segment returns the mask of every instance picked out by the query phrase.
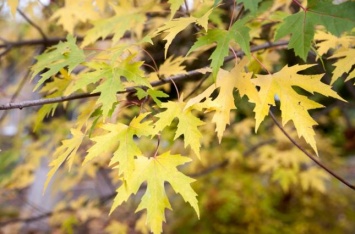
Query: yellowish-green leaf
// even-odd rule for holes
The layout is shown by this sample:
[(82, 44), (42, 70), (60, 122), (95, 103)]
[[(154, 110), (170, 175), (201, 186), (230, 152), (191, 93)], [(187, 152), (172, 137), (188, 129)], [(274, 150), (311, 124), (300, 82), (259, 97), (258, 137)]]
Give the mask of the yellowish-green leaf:
[(148, 136), (152, 135), (153, 129), (150, 121), (141, 121), (150, 113), (144, 113), (132, 119), (131, 123), (127, 125), (120, 123), (114, 124), (108, 123), (102, 126), (102, 129), (106, 130), (108, 133), (98, 136), (92, 138), (91, 140), (95, 142), (95, 143), (92, 147), (88, 149), (88, 153), (85, 158), (84, 163), (86, 163), (94, 158), (99, 156), (104, 153), (114, 151), (113, 157), (110, 162), (110, 165), (114, 165), (118, 163), (119, 174), (129, 175), (134, 172), (134, 156), (141, 156), (142, 154), (135, 141), (134, 137)]
[(165, 191), (165, 182), (167, 182), (171, 185), (175, 192), (181, 195), (185, 201), (191, 204), (199, 217), (198, 202), (196, 198), (197, 195), (191, 187), (191, 183), (195, 181), (195, 180), (179, 172), (176, 167), (191, 161), (190, 158), (179, 155), (171, 155), (169, 151), (163, 154), (153, 158), (139, 157), (134, 160), (135, 166), (135, 171), (130, 176), (125, 177), (125, 181), (117, 190), (117, 195), (111, 208), (111, 212), (128, 199), (131, 194), (136, 194), (141, 185), (145, 182), (148, 184), (145, 192), (137, 209), (137, 211), (145, 209), (147, 210), (147, 223), (153, 233), (158, 234), (162, 232), (162, 223), (165, 222), (165, 209), (172, 209), (168, 198)]
[(120, 63), (116, 65), (112, 65), (105, 63), (94, 62), (86, 65), (94, 71), (84, 73), (78, 77), (74, 84), (71, 88), (70, 93), (72, 93), (79, 89), (86, 88), (87, 85), (99, 82), (100, 80), (100, 84), (91, 93), (100, 93), (99, 99), (97, 101), (98, 104), (101, 104), (103, 112), (103, 116), (104, 120), (108, 115), (113, 106), (117, 101), (116, 93), (125, 90), (124, 82), (122, 81), (122, 77), (137, 86), (144, 86), (151, 87), (150, 83), (149, 83), (145, 77), (143, 70), (140, 69), (142, 62), (132, 62), (133, 57), (128, 57)]
[[(46, 96), (46, 98), (52, 98), (56, 97), (63, 96), (64, 91), (66, 90), (69, 85), (71, 81), (71, 77), (65, 69), (61, 69), (60, 72), (62, 76), (62, 78), (60, 78), (54, 77), (52, 82), (45, 83), (47, 84), (41, 88), (40, 93)], [(60, 103), (54, 103), (50, 104), (47, 104), (42, 106), (37, 112), (33, 130), (36, 131), (42, 123), (42, 122), (44, 118), (49, 116), (53, 116), (55, 111), (59, 104)]]
[(173, 20), (167, 22), (164, 26), (162, 26), (157, 29), (157, 34), (163, 33), (167, 33), (167, 35), (163, 39), (167, 41), (165, 45), (165, 57), (167, 57), (167, 53), (170, 45), (177, 34), (183, 30), (188, 26), (193, 23), (195, 23), (201, 25), (207, 32), (208, 28), (208, 16), (212, 13), (212, 9), (204, 14), (201, 18), (189, 17), (184, 17), (175, 19), (171, 19)]
[(252, 79), (253, 83), (260, 87), (259, 95), (261, 102), (257, 104), (255, 108), (256, 128), (257, 130), (263, 120), (268, 114), (270, 105), (275, 105), (275, 95), (281, 101), (282, 123), (284, 126), (288, 121), (292, 120), (296, 128), (299, 137), (303, 137), (318, 155), (318, 153), (315, 140), (313, 126), (317, 124), (308, 112), (309, 110), (323, 107), (324, 106), (310, 99), (306, 96), (296, 92), (293, 87), (299, 87), (312, 94), (315, 92), (341, 100), (343, 100), (336, 92), (332, 90), (330, 86), (321, 82), (322, 75), (301, 75), (297, 73), (315, 65), (297, 65), (289, 67), (285, 66), (281, 71), (270, 75), (257, 75), (257, 79)]
[(77, 129), (71, 129), (72, 138), (70, 139), (64, 140), (63, 139), (62, 144), (59, 148), (58, 147), (54, 153), (53, 157), (55, 158), (49, 165), (51, 168), (49, 172), (48, 173), (46, 181), (45, 180), (44, 190), (47, 188), (48, 184), (53, 176), (54, 174), (65, 161), (69, 161), (69, 171), (73, 164), (77, 151), (81, 144), (83, 140), (85, 135), (79, 130)]
[(177, 139), (180, 135), (184, 135), (184, 139), (185, 147), (189, 146), (190, 144), (191, 148), (198, 157), (200, 157), (200, 144), (201, 146), (200, 140), (202, 136), (201, 132), (197, 128), (205, 123), (191, 113), (191, 108), (186, 110), (185, 105), (187, 104), (180, 100), (181, 101), (175, 102), (170, 101), (162, 104), (160, 108), (165, 108), (166, 110), (155, 115), (160, 119), (154, 123), (154, 128), (155, 134), (163, 130), (163, 129), (171, 124), (174, 118), (178, 118), (179, 122), (178, 123), (177, 128), (174, 139)]
[(143, 25), (145, 19), (145, 15), (137, 10), (138, 9), (117, 6), (114, 7), (115, 15), (109, 18), (105, 19), (101, 19), (93, 22), (94, 27), (88, 31), (82, 43), (81, 47), (84, 47), (90, 44), (96, 42), (100, 38), (104, 39), (111, 34), (113, 34), (112, 43), (116, 43), (120, 39), (121, 39), (125, 32), (132, 29), (137, 25)]
[[(35, 86), (34, 90), (38, 89), (40, 86), (52, 76), (57, 74), (62, 68), (68, 67), (68, 73), (71, 73), (76, 66), (85, 61), (85, 56), (83, 51), (76, 45), (76, 41), (74, 37), (68, 34), (66, 42), (61, 42), (57, 45), (49, 48), (42, 54), (36, 57), (37, 61), (32, 67), (31, 69), (33, 73), (30, 79), (33, 79), (39, 73), (41, 77)], [(41, 74), (44, 69), (48, 69), (47, 71)]]

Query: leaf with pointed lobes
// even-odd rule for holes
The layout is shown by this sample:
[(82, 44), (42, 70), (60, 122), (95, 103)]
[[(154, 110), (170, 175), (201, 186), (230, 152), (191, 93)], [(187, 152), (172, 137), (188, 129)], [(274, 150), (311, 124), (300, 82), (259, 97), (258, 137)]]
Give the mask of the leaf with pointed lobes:
[[(40, 78), (35, 87), (34, 90), (36, 90), (45, 82), (53, 76), (60, 72), (61, 69), (68, 67), (68, 73), (71, 73), (75, 67), (84, 62), (85, 62), (85, 57), (84, 53), (76, 44), (76, 39), (72, 36), (68, 34), (66, 42), (60, 42), (56, 45), (49, 48), (42, 54), (36, 57), (37, 62), (31, 67), (32, 73), (31, 80), (37, 75), (41, 73)], [(41, 74), (46, 68), (48, 70)]]
[(305, 61), (310, 50), (312, 41), (315, 33), (315, 27), (318, 25), (322, 25), (331, 33), (339, 37), (343, 32), (348, 31), (355, 27), (355, 2), (349, 1), (338, 5), (334, 5), (331, 0), (327, 0), (320, 2), (317, 0), (309, 0), (306, 8), (302, 9), (297, 13), (289, 16), (285, 18), (276, 31), (275, 40), (278, 40), (291, 33), (290, 41), (288, 47), (294, 49), (295, 53)]
[(257, 130), (260, 124), (269, 113), (270, 105), (275, 106), (275, 95), (278, 96), (281, 104), (282, 120), (282, 124), (284, 125), (291, 120), (294, 124), (299, 137), (303, 137), (316, 153), (318, 153), (314, 136), (316, 135), (312, 126), (317, 125), (317, 123), (308, 112), (309, 110), (323, 107), (324, 106), (295, 91), (293, 87), (298, 87), (312, 94), (316, 92), (320, 94), (338, 99), (344, 101), (336, 92), (332, 90), (330, 85), (325, 84), (320, 81), (323, 75), (302, 75), (297, 73), (315, 65), (296, 65), (291, 67), (286, 66), (276, 73), (268, 75), (257, 75), (257, 79), (252, 79), (253, 83), (260, 88), (259, 95), (261, 102), (256, 104), (255, 110), (256, 126)]
[(162, 26), (157, 29), (156, 35), (163, 33), (167, 33), (167, 35), (163, 39), (167, 41), (165, 45), (165, 52), (164, 54), (166, 59), (169, 47), (171, 44), (174, 38), (176, 38), (176, 35), (182, 31), (188, 26), (193, 23), (195, 23), (201, 26), (207, 31), (208, 29), (208, 18), (211, 13), (213, 9), (212, 9), (207, 12), (202, 17), (198, 18), (192, 17), (193, 16), (187, 17), (183, 17), (175, 19), (173, 19), (169, 21)]
[(136, 142), (134, 137), (149, 136), (153, 134), (153, 128), (150, 121), (142, 121), (146, 116), (151, 114), (147, 112), (132, 119), (129, 125), (127, 125), (120, 123), (115, 124), (109, 123), (103, 125), (102, 128), (107, 131), (107, 133), (99, 136), (94, 137), (90, 139), (96, 143), (92, 147), (88, 149), (88, 154), (87, 154), (83, 163), (86, 163), (91, 160), (105, 153), (114, 152), (109, 165), (118, 165), (119, 173), (121, 175), (130, 175), (134, 170), (134, 157), (143, 155)]
[(199, 210), (198, 206), (197, 195), (190, 185), (195, 180), (185, 175), (177, 170), (177, 166), (184, 164), (191, 161), (190, 158), (179, 155), (172, 155), (169, 151), (158, 156), (149, 158), (143, 156), (139, 157), (134, 160), (135, 170), (129, 176), (125, 177), (122, 185), (117, 190), (117, 194), (112, 205), (110, 213), (124, 202), (127, 201), (132, 194), (136, 194), (143, 183), (146, 182), (147, 186), (146, 190), (136, 211), (146, 209), (147, 213), (147, 219), (146, 221), (153, 233), (158, 234), (162, 233), (162, 223), (165, 222), (165, 209), (172, 209), (165, 190), (165, 182), (169, 183), (175, 192), (181, 195), (185, 201), (189, 203), (194, 209), (199, 218)]
[(207, 32), (206, 35), (199, 37), (195, 43), (190, 49), (188, 53), (192, 52), (203, 46), (210, 45), (216, 43), (216, 47), (215, 49), (209, 58), (211, 61), (211, 63), (213, 78), (216, 79), (219, 69), (223, 65), (225, 57), (228, 55), (230, 47), (231, 42), (237, 42), (241, 48), (244, 52), (246, 54), (250, 57), (250, 44), (249, 46), (250, 39), (249, 32), (249, 28), (245, 26), (242, 22), (236, 21), (228, 31), (223, 29), (212, 29)]
[(161, 108), (165, 108), (166, 110), (157, 114), (156, 117), (159, 118), (158, 121), (155, 122), (154, 127), (155, 134), (157, 134), (161, 131), (166, 127), (171, 125), (172, 121), (176, 118), (179, 120), (176, 131), (174, 140), (178, 138), (179, 136), (184, 135), (184, 143), (186, 148), (189, 145), (199, 159), (200, 157), (200, 147), (201, 145), (200, 140), (202, 137), (202, 135), (198, 128), (205, 123), (198, 118), (193, 115), (191, 107), (190, 109), (185, 109), (186, 103), (182, 101), (181, 97), (180, 100), (176, 102), (171, 101), (164, 103), (162, 103)]
[(50, 181), (55, 173), (64, 162), (67, 161), (69, 162), (69, 171), (73, 164), (77, 151), (79, 148), (85, 136), (80, 130), (76, 129), (71, 129), (72, 138), (71, 139), (63, 140), (61, 146), (55, 150), (53, 157), (55, 158), (49, 165), (51, 168), (47, 176), (44, 187), (44, 191), (45, 191)]
[[(193, 98), (188, 101), (185, 108), (190, 107), (199, 103), (204, 99), (206, 100), (202, 103), (202, 107), (207, 109), (209, 111), (215, 111), (212, 121), (216, 124), (216, 130), (219, 142), (221, 142), (226, 126), (230, 124), (230, 114), (231, 110), (236, 109), (234, 96), (234, 92), (236, 89), (239, 90), (240, 96), (246, 95), (251, 103), (258, 103), (260, 102), (258, 93), (255, 86), (251, 81), (252, 73), (245, 72), (244, 68), (249, 61), (246, 57), (237, 64), (234, 67), (231, 71), (220, 69), (218, 73), (216, 83), (207, 88), (203, 93)], [(218, 89), (219, 91), (218, 96), (211, 101), (210, 97), (213, 92)]]

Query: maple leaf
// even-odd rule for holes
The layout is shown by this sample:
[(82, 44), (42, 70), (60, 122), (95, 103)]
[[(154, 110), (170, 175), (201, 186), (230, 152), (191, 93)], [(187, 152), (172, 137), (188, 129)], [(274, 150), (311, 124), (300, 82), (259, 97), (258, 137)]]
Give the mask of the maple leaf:
[(173, 19), (169, 21), (162, 26), (158, 28), (156, 34), (167, 33), (167, 35), (163, 39), (167, 41), (165, 45), (165, 57), (167, 57), (167, 53), (168, 49), (176, 35), (183, 30), (188, 26), (193, 23), (195, 23), (201, 26), (207, 31), (208, 29), (208, 17), (211, 13), (213, 9), (210, 9), (209, 11), (205, 13), (202, 17), (198, 18), (192, 17), (183, 17), (175, 19)]
[(292, 34), (288, 47), (294, 49), (296, 55), (300, 56), (305, 61), (311, 46), (311, 42), (314, 37), (316, 25), (322, 25), (331, 33), (338, 36), (344, 32), (352, 29), (355, 25), (355, 2), (346, 2), (339, 5), (334, 5), (330, 0), (322, 1), (321, 3), (317, 0), (308, 0), (307, 8), (303, 9), (301, 8), (300, 12), (286, 17), (277, 30), (275, 36), (275, 41), (289, 34)]
[[(140, 122), (150, 113), (144, 113), (132, 119), (129, 125), (127, 125), (120, 123), (115, 124), (107, 123), (109, 124), (104, 124), (101, 128), (107, 131), (108, 133), (98, 136), (92, 138), (91, 140), (95, 142), (95, 143), (92, 147), (88, 149), (88, 153), (85, 158), (84, 163), (86, 163), (101, 154), (109, 152), (112, 150), (115, 150), (113, 156), (110, 162), (110, 166), (118, 163), (119, 175), (123, 174), (127, 176), (134, 172), (134, 157), (142, 155), (141, 151), (138, 147), (135, 141), (134, 136), (148, 136), (152, 135), (153, 129), (150, 121)], [(120, 145), (117, 148), (117, 143)]]
[(245, 26), (243, 22), (237, 20), (229, 30), (217, 29), (212, 29), (207, 32), (206, 35), (199, 37), (195, 43), (190, 49), (188, 53), (194, 51), (203, 46), (209, 45), (213, 43), (217, 43), (216, 48), (209, 58), (211, 60), (212, 73), (214, 78), (216, 77), (218, 72), (219, 68), (223, 65), (224, 59), (228, 54), (230, 43), (232, 41), (238, 43), (244, 52), (250, 57), (250, 47), (249, 43), (250, 39), (249, 34), (249, 28)]
[(61, 24), (66, 31), (71, 34), (73, 33), (75, 25), (80, 22), (85, 22), (90, 19), (94, 20), (100, 17), (99, 16), (98, 12), (94, 9), (94, 5), (91, 0), (79, 0), (73, 1), (69, 0), (65, 0), (65, 6), (59, 9), (51, 16), (50, 20), (58, 19), (58, 24)]
[[(194, 105), (204, 99), (206, 99), (205, 103), (207, 104), (201, 107), (209, 109), (207, 111), (216, 111), (211, 121), (216, 124), (216, 131), (220, 143), (221, 141), (226, 127), (230, 122), (230, 111), (237, 108), (234, 103), (234, 93), (235, 89), (239, 89), (240, 96), (248, 96), (250, 102), (256, 103), (259, 102), (259, 96), (255, 86), (251, 81), (252, 73), (248, 73), (244, 72), (244, 68), (248, 62), (246, 57), (237, 64), (234, 67), (230, 72), (222, 69), (219, 70), (217, 77), (216, 83), (207, 88), (203, 93), (189, 100), (186, 105), (185, 109), (189, 107)], [(217, 97), (212, 101), (210, 101), (209, 96), (217, 89), (219, 89), (219, 93)]]
[(284, 126), (288, 121), (292, 120), (297, 131), (299, 137), (303, 137), (306, 141), (314, 150), (318, 154), (315, 140), (313, 126), (317, 124), (313, 119), (308, 112), (309, 110), (323, 107), (324, 106), (296, 92), (292, 87), (299, 87), (312, 94), (315, 92), (319, 93), (325, 96), (329, 96), (344, 101), (336, 92), (332, 90), (330, 85), (325, 84), (320, 81), (323, 75), (303, 75), (297, 74), (299, 71), (304, 70), (315, 65), (297, 65), (289, 67), (285, 66), (281, 71), (270, 75), (257, 75), (257, 79), (252, 79), (253, 83), (260, 87), (259, 95), (261, 102), (256, 104), (255, 110), (256, 126), (256, 131), (269, 111), (270, 105), (275, 105), (275, 95), (277, 95), (281, 103), (282, 123)]
[(143, 24), (146, 18), (144, 14), (139, 10), (132, 8), (113, 6), (115, 12), (115, 16), (105, 19), (101, 19), (93, 22), (94, 27), (87, 32), (81, 45), (82, 48), (96, 41), (100, 38), (104, 39), (111, 34), (113, 34), (112, 43), (116, 43), (120, 39), (121, 39), (125, 32), (133, 28), (137, 25)]
[(355, 72), (354, 70), (350, 73), (352, 67), (354, 66), (355, 62), (354, 57), (355, 59), (355, 49), (353, 48), (346, 48), (348, 49), (338, 50), (332, 57), (331, 55), (330, 59), (334, 58), (338, 58), (337, 62), (334, 63), (335, 69), (334, 69), (332, 78), (331, 83), (332, 84), (345, 73), (349, 73), (345, 81), (355, 78)]
[(355, 44), (355, 37), (351, 36), (346, 36), (344, 35), (340, 37), (335, 36), (329, 33), (328, 33), (321, 31), (317, 31), (314, 37), (314, 38), (317, 42), (316, 41), (317, 51), (318, 55), (321, 56), (325, 54), (331, 49), (338, 49), (339, 47), (348, 48), (354, 44)]
[(46, 182), (45, 180), (44, 190), (47, 188), (48, 184), (55, 173), (64, 162), (67, 161), (69, 162), (69, 171), (74, 161), (76, 153), (81, 144), (83, 140), (85, 135), (79, 130), (77, 129), (71, 129), (72, 138), (71, 139), (63, 140), (61, 146), (54, 151), (53, 157), (55, 158), (49, 165), (51, 168), (47, 175)]
[(123, 77), (128, 81), (132, 82), (138, 86), (143, 85), (141, 86), (151, 87), (150, 83), (146, 80), (144, 73), (140, 68), (143, 62), (132, 62), (133, 57), (130, 56), (118, 64), (112, 65), (106, 63), (100, 62), (94, 62), (86, 64), (88, 67), (94, 70), (94, 71), (89, 72), (79, 75), (78, 79), (74, 81), (74, 84), (71, 88), (69, 94), (79, 89), (86, 87), (87, 85), (101, 81), (101, 83), (91, 92), (94, 93), (100, 92), (100, 95), (97, 101), (97, 103), (102, 105), (103, 117), (106, 118), (113, 106), (117, 102), (117, 98), (116, 96), (117, 92), (124, 91), (125, 87), (121, 77)]
[(175, 57), (175, 59), (172, 55), (171, 57), (167, 58), (162, 65), (159, 66), (159, 72), (158, 70), (159, 75), (160, 75), (166, 78), (167, 77), (168, 77), (179, 74), (185, 74), (187, 73), (186, 68), (183, 64), (186, 60), (187, 59), (181, 56)]
[(156, 104), (160, 107), (161, 107), (161, 101), (157, 98), (166, 98), (170, 96), (164, 92), (159, 90), (151, 89), (146, 90), (146, 91), (140, 88), (136, 88), (137, 91), (136, 94), (139, 99), (140, 100), (148, 96), (150, 96)]
[(184, 5), (185, 0), (168, 0), (168, 1), (170, 5), (171, 15), (170, 17), (173, 18), (176, 12), (180, 7), (183, 3)]
[(197, 195), (191, 187), (191, 183), (195, 181), (195, 180), (179, 172), (176, 167), (191, 161), (190, 158), (179, 155), (171, 155), (169, 151), (156, 157), (147, 158), (145, 157), (139, 157), (134, 160), (135, 166), (135, 171), (129, 177), (125, 177), (125, 181), (117, 190), (117, 194), (112, 205), (110, 213), (129, 198), (131, 194), (136, 194), (143, 183), (146, 182), (147, 186), (146, 190), (136, 211), (147, 209), (147, 223), (153, 233), (162, 233), (162, 223), (165, 222), (165, 209), (172, 209), (168, 198), (165, 191), (165, 182), (167, 182), (171, 185), (175, 192), (181, 194), (184, 200), (192, 205), (199, 218), (198, 202), (196, 198)]
[(257, 11), (258, 7), (258, 4), (263, 0), (236, 0), (236, 2), (241, 3), (243, 3), (244, 7), (252, 12), (253, 12)]
[(198, 130), (198, 126), (204, 125), (204, 122), (199, 119), (192, 114), (192, 108), (185, 109), (186, 103), (182, 101), (182, 97), (178, 102), (173, 102), (169, 101), (161, 104), (161, 108), (165, 108), (166, 110), (157, 114), (156, 117), (159, 118), (154, 125), (154, 132), (157, 133), (161, 131), (166, 127), (170, 125), (175, 118), (178, 118), (179, 122), (178, 121), (177, 129), (175, 135), (174, 140), (178, 138), (180, 135), (184, 135), (184, 139), (185, 147), (189, 146), (190, 144), (191, 148), (198, 157), (200, 157), (200, 140), (202, 136), (201, 132)]
[(68, 67), (68, 72), (71, 73), (76, 66), (85, 61), (85, 56), (83, 51), (76, 45), (76, 41), (74, 37), (68, 34), (66, 42), (59, 42), (59, 44), (49, 48), (42, 54), (36, 57), (37, 62), (33, 65), (31, 69), (33, 72), (31, 79), (33, 79), (37, 74), (41, 73), (45, 69), (49, 70), (40, 75), (41, 77), (37, 83), (34, 89), (35, 90), (52, 76), (56, 74), (63, 68)]
[[(41, 88), (40, 93), (46, 96), (46, 98), (52, 98), (62, 96), (67, 88), (70, 84), (71, 82), (71, 78), (67, 71), (61, 68), (60, 72), (62, 76), (61, 78), (55, 77), (54, 77), (52, 82), (45, 83), (47, 84)], [(33, 131), (36, 131), (40, 125), (41, 125), (44, 118), (50, 115), (52, 115), (53, 116), (55, 111), (59, 104), (57, 103), (53, 103), (51, 104), (43, 105), (38, 111), (36, 115), (36, 118), (34, 124)]]

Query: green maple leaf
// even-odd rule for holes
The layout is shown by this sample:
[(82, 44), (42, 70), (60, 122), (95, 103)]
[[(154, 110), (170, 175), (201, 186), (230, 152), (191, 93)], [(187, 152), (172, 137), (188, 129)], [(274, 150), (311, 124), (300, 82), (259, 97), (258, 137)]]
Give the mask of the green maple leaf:
[(239, 3), (243, 3), (243, 4), (246, 9), (252, 11), (250, 12), (254, 12), (257, 11), (258, 7), (258, 4), (263, 0), (237, 0), (235, 1)]
[(125, 78), (126, 80), (134, 83), (134, 85), (152, 87), (148, 81), (145, 77), (144, 72), (140, 68), (143, 62), (132, 62), (133, 57), (129, 57), (117, 65), (110, 65), (106, 63), (102, 63), (94, 62), (86, 65), (95, 71), (85, 73), (79, 76), (72, 87), (69, 93), (71, 93), (79, 89), (85, 88), (87, 85), (96, 83), (101, 81), (99, 85), (91, 92), (94, 93), (101, 92), (97, 103), (102, 105), (103, 117), (106, 118), (113, 106), (117, 102), (117, 98), (116, 96), (117, 92), (124, 91), (125, 89), (124, 81), (121, 78)]
[(40, 78), (36, 85), (34, 89), (35, 90), (52, 76), (56, 74), (63, 68), (68, 67), (68, 72), (71, 73), (76, 66), (85, 61), (85, 56), (83, 51), (76, 45), (76, 41), (74, 37), (68, 34), (66, 42), (60, 42), (56, 45), (49, 48), (42, 54), (36, 57), (37, 62), (33, 65), (31, 69), (33, 72), (31, 78), (32, 79), (38, 74), (42, 72), (43, 70), (48, 69), (48, 70), (40, 75)]
[(191, 48), (188, 53), (194, 51), (203, 46), (212, 44), (213, 43), (217, 43), (216, 48), (210, 57), (211, 61), (212, 72), (214, 79), (216, 78), (219, 68), (223, 65), (224, 59), (228, 54), (231, 41), (238, 43), (244, 52), (250, 57), (250, 47), (249, 43), (250, 39), (249, 32), (249, 28), (245, 26), (243, 22), (237, 20), (229, 30), (217, 29), (212, 29), (207, 32), (206, 35), (199, 37), (195, 44)]
[(108, 133), (98, 136), (92, 138), (91, 140), (96, 143), (89, 149), (84, 161), (86, 163), (101, 154), (109, 152), (112, 150), (115, 150), (113, 156), (110, 162), (110, 165), (118, 164), (119, 173), (127, 176), (134, 172), (134, 157), (143, 155), (141, 151), (138, 147), (134, 139), (135, 136), (141, 137), (142, 136), (149, 136), (153, 133), (153, 128), (150, 121), (140, 122), (150, 113), (144, 113), (134, 118), (129, 125), (126, 125), (121, 123), (113, 124), (109, 123), (102, 126), (102, 129), (106, 130)]
[(134, 160), (135, 166), (135, 171), (128, 177), (124, 177), (125, 181), (117, 190), (117, 194), (112, 205), (110, 213), (129, 198), (131, 194), (136, 194), (143, 183), (147, 182), (147, 187), (145, 192), (137, 209), (137, 211), (145, 209), (147, 210), (147, 223), (153, 233), (162, 233), (162, 223), (165, 222), (165, 209), (172, 209), (168, 198), (165, 191), (165, 182), (167, 182), (171, 185), (175, 192), (181, 194), (184, 200), (191, 205), (199, 216), (198, 202), (196, 198), (197, 195), (191, 187), (191, 183), (195, 181), (195, 180), (179, 172), (176, 167), (191, 161), (190, 158), (179, 155), (171, 155), (169, 151), (163, 154), (153, 158), (139, 157)]
[(160, 102), (159, 98), (166, 98), (170, 96), (162, 91), (153, 89), (144, 90), (140, 88), (136, 88), (137, 92), (136, 94), (137, 96), (140, 100), (148, 96), (150, 96), (157, 105), (158, 106), (160, 107), (161, 105), (161, 100)]
[(328, 31), (335, 35), (339, 36), (344, 32), (350, 30), (355, 27), (355, 2), (348, 2), (338, 5), (332, 4), (330, 0), (321, 1), (317, 0), (309, 0), (306, 10), (301, 9), (301, 11), (295, 14), (286, 17), (277, 30), (275, 36), (275, 41), (291, 33), (291, 38), (288, 47), (294, 49), (296, 55), (300, 56), (305, 61), (311, 46), (311, 41), (313, 40), (315, 32), (315, 25), (323, 25)]
[(202, 136), (201, 132), (198, 130), (198, 126), (204, 125), (204, 122), (199, 119), (192, 114), (192, 108), (185, 109), (186, 103), (181, 101), (175, 102), (168, 101), (170, 102), (162, 103), (161, 108), (166, 108), (166, 110), (156, 115), (156, 117), (160, 119), (154, 123), (154, 130), (156, 134), (161, 131), (166, 127), (171, 125), (172, 121), (176, 118), (179, 120), (176, 131), (175, 135), (174, 140), (178, 138), (179, 136), (184, 135), (184, 143), (186, 148), (189, 144), (192, 149), (199, 158), (200, 156), (200, 139)]

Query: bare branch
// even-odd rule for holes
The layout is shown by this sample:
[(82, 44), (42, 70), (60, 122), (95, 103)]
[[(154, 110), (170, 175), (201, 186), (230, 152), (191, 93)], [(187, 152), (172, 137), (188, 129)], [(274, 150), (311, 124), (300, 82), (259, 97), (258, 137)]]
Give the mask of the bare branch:
[(307, 156), (314, 162), (326, 171), (335, 178), (350, 188), (354, 190), (355, 190), (355, 186), (349, 183), (323, 164), (313, 156), (309, 153), (300, 145), (290, 136), (276, 119), (272, 111), (270, 109), (269, 113), (273, 120), (277, 126), (290, 141)]
[(20, 15), (32, 26), (39, 32), (42, 37), (44, 41), (47, 41), (47, 38), (45, 34), (42, 29), (29, 18), (28, 19), (27, 15), (18, 8), (17, 10)]

